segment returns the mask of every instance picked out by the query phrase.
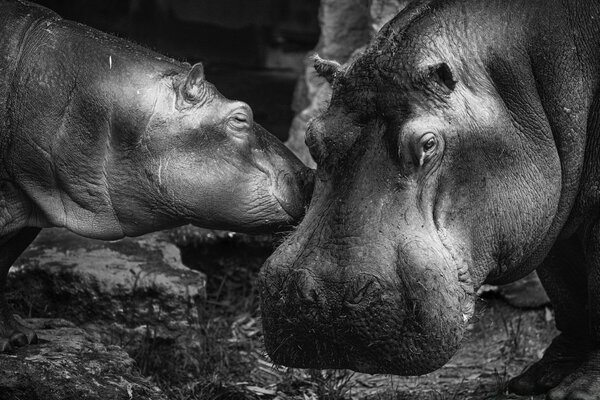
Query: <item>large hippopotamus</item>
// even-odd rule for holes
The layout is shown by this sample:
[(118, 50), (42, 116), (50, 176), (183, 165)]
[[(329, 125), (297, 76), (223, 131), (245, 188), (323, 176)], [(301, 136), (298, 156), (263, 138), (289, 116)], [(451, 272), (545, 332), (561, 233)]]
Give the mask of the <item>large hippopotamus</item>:
[(457, 351), (473, 312), (476, 291), (483, 282), (505, 283), (526, 275), (536, 268), (553, 304), (559, 333), (541, 360), (510, 382), (510, 389), (521, 394), (549, 392), (549, 399), (600, 399), (600, 2), (583, 0), (417, 0), (387, 24), (364, 53), (342, 67), (331, 61), (316, 59), (315, 69), (332, 83), (333, 93), (327, 109), (309, 125), (305, 141), (318, 165), (315, 193), (303, 222), (266, 262), (259, 279), (266, 348), (276, 364), (311, 368), (348, 368), (362, 372), (408, 375), (424, 374), (441, 366)]
[(205, 78), (201, 63), (193, 66), (167, 58), (141, 47), (74, 22), (64, 20), (50, 10), (22, 1), (0, 0), (0, 352), (35, 341), (35, 333), (16, 321), (6, 304), (4, 290), (8, 269), (43, 227), (60, 226), (87, 237), (111, 240), (189, 223), (211, 228), (250, 232), (272, 230), (290, 224), (301, 217), (311, 192), (310, 172), (280, 141), (254, 122), (251, 110), (246, 103), (226, 99)]

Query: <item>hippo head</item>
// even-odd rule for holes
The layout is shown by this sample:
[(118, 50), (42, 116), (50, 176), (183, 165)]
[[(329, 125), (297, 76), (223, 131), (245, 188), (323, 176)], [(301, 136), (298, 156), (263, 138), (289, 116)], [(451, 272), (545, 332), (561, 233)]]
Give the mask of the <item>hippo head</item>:
[(120, 200), (121, 207), (116, 207), (121, 224), (129, 228), (126, 233), (130, 235), (189, 222), (209, 228), (251, 232), (274, 229), (297, 221), (303, 215), (312, 191), (312, 171), (307, 168), (276, 138), (254, 121), (251, 108), (244, 102), (230, 100), (222, 96), (212, 84), (205, 80), (202, 64), (197, 64), (186, 71), (175, 71), (162, 77), (159, 84), (148, 89), (124, 90), (127, 94), (133, 94), (138, 109), (152, 111), (133, 116), (126, 114), (122, 119), (127, 121), (118, 125), (123, 129), (141, 121), (143, 129), (131, 129), (142, 133), (137, 135), (121, 134), (115, 146), (121, 149), (122, 163), (134, 164), (121, 169), (125, 172), (112, 171), (113, 202)]
[(318, 166), (314, 195), (304, 220), (266, 262), (259, 280), (266, 349), (275, 363), (304, 368), (347, 368), (362, 372), (413, 375), (430, 372), (447, 362), (459, 346), (468, 323), (473, 314), (475, 291), (486, 278), (497, 278), (511, 270), (513, 278), (527, 273), (533, 260), (543, 256), (561, 193), (560, 164), (550, 128), (533, 118), (514, 118), (524, 111), (511, 90), (510, 83), (515, 81), (500, 64), (488, 70), (486, 53), (460, 46), (453, 34), (429, 20), (405, 29), (398, 17), (389, 24), (367, 51), (343, 68), (317, 59), (316, 69), (332, 82), (333, 95), (327, 109), (309, 125), (305, 140)]

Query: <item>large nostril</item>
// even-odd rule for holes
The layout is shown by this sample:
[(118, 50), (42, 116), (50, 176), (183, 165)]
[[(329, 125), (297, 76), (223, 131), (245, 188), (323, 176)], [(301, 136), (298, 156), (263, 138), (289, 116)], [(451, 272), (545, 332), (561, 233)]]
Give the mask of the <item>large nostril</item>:
[(294, 287), (292, 290), (295, 292), (295, 297), (301, 302), (306, 305), (318, 305), (320, 300), (319, 291), (317, 284), (311, 273), (305, 270), (298, 270), (293, 272), (293, 276), (290, 280), (290, 285)]
[(287, 280), (288, 282), (289, 275), (272, 266), (270, 260), (267, 260), (261, 270), (259, 282), (261, 294), (264, 297), (272, 300), (274, 299), (279, 300), (285, 295), (284, 290)]
[(374, 300), (377, 294), (380, 290), (380, 285), (377, 279), (373, 276), (360, 274), (348, 287), (345, 298), (347, 303), (356, 305), (368, 301)]

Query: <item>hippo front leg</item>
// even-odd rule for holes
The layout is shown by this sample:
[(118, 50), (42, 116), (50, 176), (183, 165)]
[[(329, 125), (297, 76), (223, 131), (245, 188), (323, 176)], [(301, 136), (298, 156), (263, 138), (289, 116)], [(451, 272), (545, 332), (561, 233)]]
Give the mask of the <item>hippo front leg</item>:
[(595, 400), (600, 400), (600, 221), (596, 221), (589, 228), (585, 229), (584, 246), (585, 265), (587, 269), (586, 274), (581, 276), (587, 276), (587, 305), (589, 341), (589, 349), (584, 361), (555, 388), (549, 392), (547, 398), (553, 400), (572, 400), (576, 399)]
[(543, 358), (509, 383), (509, 389), (517, 393), (526, 394), (542, 393), (548, 390), (547, 398), (551, 400), (600, 400), (600, 224), (596, 223), (589, 229), (585, 229), (586, 234), (555, 245), (547, 261), (538, 271), (541, 279), (555, 307), (556, 324), (561, 333), (546, 351)]
[(15, 346), (19, 347), (27, 344), (37, 342), (37, 337), (35, 333), (32, 329), (26, 327), (15, 319), (11, 309), (7, 302), (5, 295), (5, 290), (8, 271), (14, 262), (19, 256), (35, 238), (41, 229), (38, 228), (25, 228), (11, 236), (0, 239), (0, 271), (0, 352), (6, 351)]
[(511, 380), (508, 387), (511, 392), (523, 395), (529, 395), (545, 393), (557, 386), (568, 376), (584, 363), (589, 350), (589, 335), (587, 305), (587, 281), (585, 277), (585, 260), (583, 254), (583, 249), (579, 238), (574, 238), (555, 244), (552, 250), (543, 264), (537, 271), (541, 281), (554, 306), (556, 326), (561, 333), (553, 341), (544, 354), (543, 358), (529, 367), (520, 375)]

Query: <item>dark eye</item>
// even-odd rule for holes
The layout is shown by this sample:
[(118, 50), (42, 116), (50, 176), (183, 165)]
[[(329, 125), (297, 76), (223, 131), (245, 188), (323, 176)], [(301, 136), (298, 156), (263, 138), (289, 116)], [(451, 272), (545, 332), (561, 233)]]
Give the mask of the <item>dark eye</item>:
[(228, 123), (229, 127), (235, 130), (242, 130), (249, 129), (251, 124), (251, 119), (246, 113), (242, 112), (237, 112), (230, 116)]
[(428, 132), (421, 136), (419, 140), (416, 144), (415, 154), (418, 165), (422, 166), (429, 158), (435, 154), (438, 148), (438, 138), (434, 133)]
[(437, 143), (435, 137), (429, 137), (423, 144), (423, 150), (426, 152), (428, 152), (434, 149)]

